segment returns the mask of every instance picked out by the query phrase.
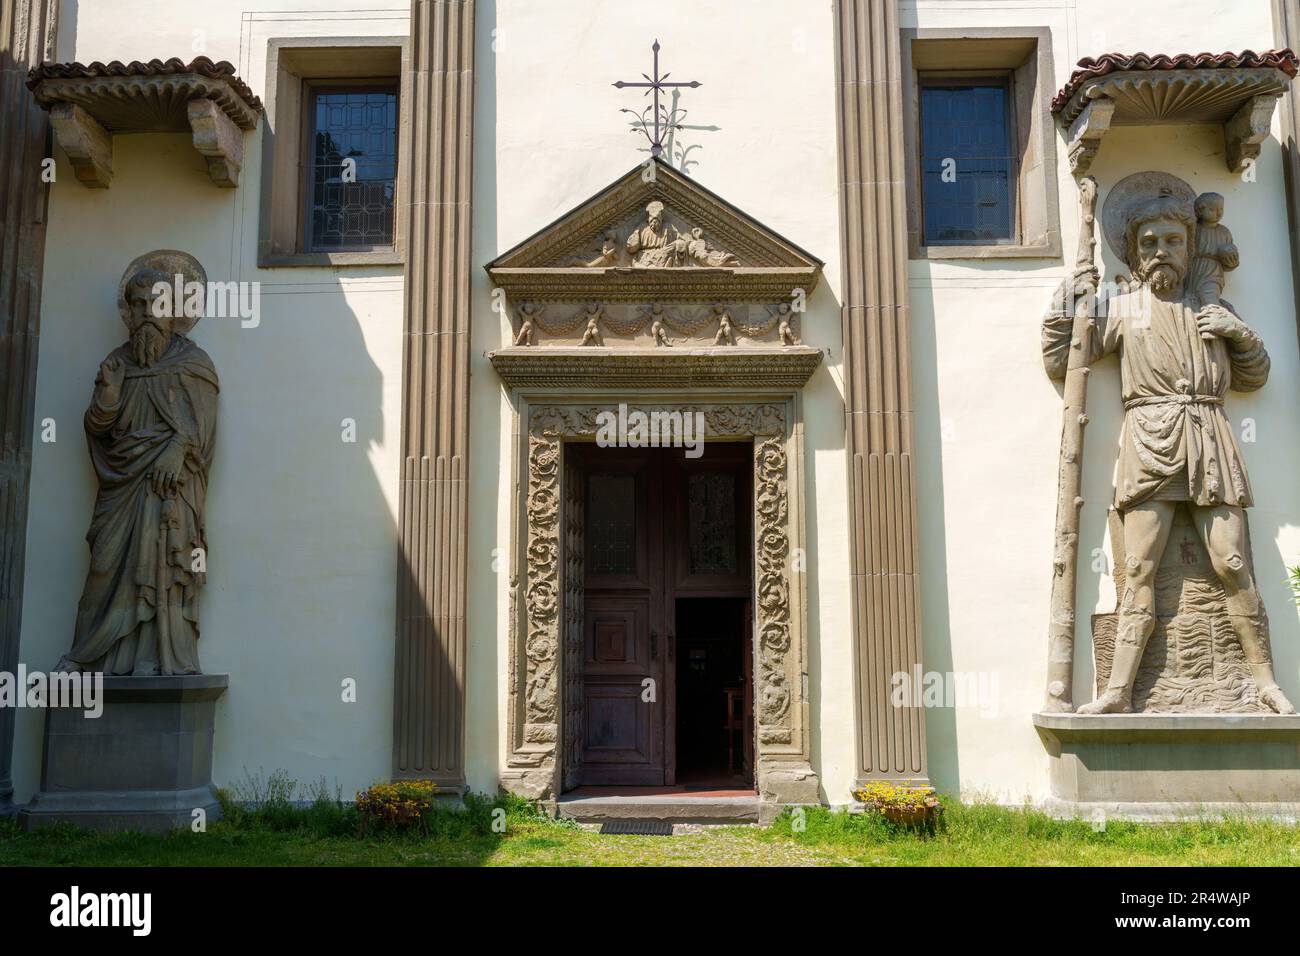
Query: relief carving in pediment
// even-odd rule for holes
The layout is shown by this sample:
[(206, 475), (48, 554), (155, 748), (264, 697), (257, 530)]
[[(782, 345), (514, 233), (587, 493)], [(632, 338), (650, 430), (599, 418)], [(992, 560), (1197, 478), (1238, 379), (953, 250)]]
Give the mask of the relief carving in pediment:
[(592, 255), (575, 258), (569, 265), (596, 268), (624, 267), (631, 268), (720, 268), (741, 266), (741, 261), (736, 255), (711, 243), (703, 227), (690, 224), (668, 209), (662, 201), (652, 199), (635, 219), (603, 231), (588, 250)]
[(819, 349), (802, 343), (803, 312), (820, 279), (822, 262), (672, 167), (657, 161), (638, 167), (485, 266), (511, 324), (507, 347), (488, 353), (495, 368), (511, 384), (543, 382), (587, 385), (626, 382), (725, 384), (744, 379), (802, 384), (821, 359)]

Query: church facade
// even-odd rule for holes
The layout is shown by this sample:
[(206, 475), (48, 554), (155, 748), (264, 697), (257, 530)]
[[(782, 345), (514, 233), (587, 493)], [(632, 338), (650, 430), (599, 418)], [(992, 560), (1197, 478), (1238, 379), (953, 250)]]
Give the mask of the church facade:
[[(4, 520), (0, 671), (104, 673), (110, 710), (144, 681), (179, 681), (169, 701), (200, 701), (215, 786), (276, 770), (350, 793), (389, 778), (432, 779), (448, 792), (511, 790), (562, 808), (610, 796), (713, 800), (709, 813), (763, 819), (785, 804), (844, 804), (877, 779), (998, 801), (1157, 814), (1197, 805), (1300, 806), (1300, 621), (1288, 569), (1300, 565), (1300, 169), (1296, 0), (1150, 2), (873, 0), (535, 4), (516, 0), (248, 0), (241, 4), (4, 0), (4, 322)], [(16, 808), (54, 799), (62, 724), (49, 707), (0, 707), (0, 802)], [(87, 759), (111, 768), (115, 744), (98, 740)]]

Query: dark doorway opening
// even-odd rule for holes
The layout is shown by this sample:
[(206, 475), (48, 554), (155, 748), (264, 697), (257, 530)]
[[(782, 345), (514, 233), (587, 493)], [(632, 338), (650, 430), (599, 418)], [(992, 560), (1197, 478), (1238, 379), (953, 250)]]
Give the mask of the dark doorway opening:
[(689, 786), (752, 786), (753, 777), (752, 675), (751, 650), (746, 599), (738, 597), (677, 598), (675, 610), (676, 644), (676, 704), (677, 782)]

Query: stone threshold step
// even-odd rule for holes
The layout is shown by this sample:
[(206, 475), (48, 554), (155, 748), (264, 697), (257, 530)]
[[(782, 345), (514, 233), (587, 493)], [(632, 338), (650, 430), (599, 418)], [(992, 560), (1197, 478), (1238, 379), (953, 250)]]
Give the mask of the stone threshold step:
[(557, 816), (587, 823), (640, 820), (676, 823), (694, 823), (735, 824), (759, 822), (760, 802), (758, 796), (697, 797), (681, 794), (664, 795), (606, 796), (561, 796), (557, 802)]

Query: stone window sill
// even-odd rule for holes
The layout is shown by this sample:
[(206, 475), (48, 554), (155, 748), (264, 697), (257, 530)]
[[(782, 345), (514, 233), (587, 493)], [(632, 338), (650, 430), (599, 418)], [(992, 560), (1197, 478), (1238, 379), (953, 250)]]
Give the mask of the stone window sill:
[(913, 249), (910, 258), (916, 260), (997, 259), (1058, 259), (1062, 256), (1059, 236), (1054, 235), (1048, 242), (1029, 244), (988, 244), (920, 246)]
[(406, 260), (403, 253), (393, 250), (366, 252), (310, 252), (286, 254), (273, 254), (259, 256), (258, 267), (266, 269), (277, 268), (309, 267), (374, 266), (403, 266)]

